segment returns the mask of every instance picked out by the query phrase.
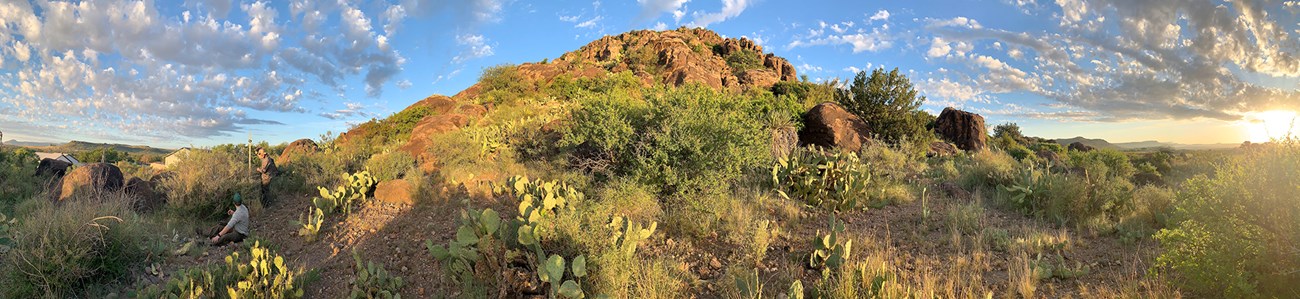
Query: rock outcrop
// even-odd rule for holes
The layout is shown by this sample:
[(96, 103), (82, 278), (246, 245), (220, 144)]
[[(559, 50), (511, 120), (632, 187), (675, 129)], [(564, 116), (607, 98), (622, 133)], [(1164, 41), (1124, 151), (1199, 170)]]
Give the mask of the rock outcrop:
[(374, 192), (374, 197), (380, 201), (393, 204), (408, 205), (412, 205), (416, 196), (416, 189), (407, 180), (401, 179), (381, 182), (377, 185)]
[(436, 135), (453, 131), (469, 125), (471, 120), (480, 117), (486, 113), (487, 109), (481, 105), (460, 103), (449, 97), (437, 95), (426, 98), (406, 109), (411, 109), (422, 106), (430, 109), (429, 115), (422, 119), (412, 128), (410, 139), (398, 149), (405, 152), (416, 158), (422, 172), (431, 173), (436, 170), (436, 157), (432, 157), (428, 151), (432, 143), (430, 138)]
[(125, 193), (134, 197), (136, 201), (132, 205), (132, 209), (137, 212), (141, 213), (153, 211), (161, 207), (165, 204), (165, 198), (161, 193), (156, 190), (156, 186), (153, 182), (143, 180), (137, 177), (134, 177), (125, 182), (123, 189)]
[(1083, 152), (1089, 152), (1095, 150), (1095, 148), (1081, 142), (1073, 142), (1068, 145), (1068, 149), (1071, 150)]
[(286, 163), (293, 160), (297, 157), (309, 155), (313, 154), (320, 150), (316, 142), (310, 139), (303, 138), (292, 142), (284, 149), (276, 162), (279, 163)]
[(936, 131), (943, 139), (953, 143), (960, 149), (968, 151), (979, 151), (984, 149), (987, 143), (987, 134), (984, 120), (982, 116), (974, 113), (958, 110), (951, 107), (947, 107), (940, 114), (936, 120)]
[(856, 152), (861, 150), (865, 144), (870, 145), (870, 131), (868, 125), (859, 117), (847, 111), (838, 104), (827, 102), (815, 106), (803, 115), (804, 128), (798, 133), (800, 144), (813, 145)]
[(959, 149), (957, 147), (949, 143), (941, 141), (930, 142), (927, 152), (927, 157), (946, 157), (955, 155)]
[(73, 165), (69, 162), (47, 158), (43, 158), (39, 162), (36, 173), (39, 176), (48, 178), (51, 177), (57, 178), (65, 175), (67, 169)]
[(64, 176), (58, 198), (59, 201), (80, 196), (90, 196), (100, 194), (104, 192), (109, 192), (121, 190), (124, 182), (122, 173), (118, 167), (114, 165), (105, 163), (89, 163), (81, 166)]
[(1055, 166), (1061, 164), (1061, 159), (1058, 153), (1048, 150), (1039, 150), (1034, 154), (1039, 158), (1046, 162), (1050, 166)]

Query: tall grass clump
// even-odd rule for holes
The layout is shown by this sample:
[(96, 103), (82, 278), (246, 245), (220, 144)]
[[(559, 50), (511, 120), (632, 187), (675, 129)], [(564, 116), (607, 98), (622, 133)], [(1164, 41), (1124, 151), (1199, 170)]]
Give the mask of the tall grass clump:
[(169, 196), (168, 209), (181, 216), (212, 220), (224, 217), (227, 210), (231, 208), (231, 199), (234, 193), (240, 193), (245, 203), (260, 202), (259, 181), (254, 175), (255, 171), (246, 166), (246, 158), (226, 150), (215, 149), (211, 150), (193, 150), (186, 159), (182, 160), (170, 169), (174, 173), (161, 181), (161, 189)]
[(147, 250), (143, 221), (128, 208), (131, 200), (121, 193), (107, 193), (104, 198), (68, 200), (58, 205), (42, 200), (34, 200), (39, 206), (29, 214), (20, 218), (10, 229), (14, 246), (3, 258), (3, 287), (0, 292), (5, 298), (66, 297), (81, 297), (97, 292), (92, 286), (117, 282), (131, 275), (131, 269), (144, 260), (149, 254)]
[(1002, 152), (991, 150), (985, 150), (973, 154), (960, 168), (959, 184), (968, 189), (987, 188), (991, 189), (996, 186), (1010, 184), (1015, 177), (1016, 169), (1019, 165), (1012, 157)]
[(1295, 197), (1300, 186), (1300, 143), (1294, 140), (1284, 140), (1242, 150), (1247, 151), (1233, 163), (1220, 164), (1212, 177), (1202, 175), (1185, 182), (1177, 196), (1172, 226), (1155, 234), (1165, 250), (1157, 260), (1157, 269), (1167, 269), (1177, 283), (1185, 290), (1208, 297), (1266, 297), (1293, 298), (1300, 295), (1300, 243), (1300, 201)]

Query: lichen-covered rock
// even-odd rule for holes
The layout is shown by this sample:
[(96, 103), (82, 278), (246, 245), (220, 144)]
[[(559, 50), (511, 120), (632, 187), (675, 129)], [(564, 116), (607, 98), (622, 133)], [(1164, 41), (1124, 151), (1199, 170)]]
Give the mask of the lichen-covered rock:
[(987, 142), (987, 134), (983, 117), (977, 114), (956, 109), (951, 107), (946, 107), (940, 114), (936, 120), (936, 131), (943, 139), (953, 143), (960, 149), (968, 151), (979, 151), (985, 149)]
[(64, 176), (61, 185), (61, 190), (57, 200), (62, 201), (70, 198), (82, 196), (93, 196), (107, 192), (117, 191), (121, 190), (124, 182), (122, 173), (118, 167), (114, 165), (105, 163), (89, 163), (81, 166)]
[(165, 204), (165, 196), (156, 190), (156, 185), (150, 181), (143, 180), (137, 177), (133, 177), (125, 183), (123, 189), (125, 193), (135, 198), (135, 201), (131, 206), (133, 210), (139, 213), (143, 213), (153, 211), (161, 207)]
[(869, 145), (870, 130), (868, 126), (862, 119), (846, 110), (838, 104), (827, 102), (815, 106), (803, 115), (804, 127), (798, 134), (800, 143), (806, 145), (814, 145), (831, 148), (835, 148), (855, 152), (860, 151), (865, 143)]

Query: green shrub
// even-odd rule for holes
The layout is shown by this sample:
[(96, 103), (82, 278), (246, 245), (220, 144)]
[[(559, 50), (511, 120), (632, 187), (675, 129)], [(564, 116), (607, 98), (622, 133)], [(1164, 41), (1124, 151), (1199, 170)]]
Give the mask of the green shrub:
[(946, 217), (946, 223), (949, 228), (970, 235), (980, 231), (983, 227), (984, 209), (981, 203), (977, 202), (970, 202), (960, 204), (950, 205)]
[(894, 144), (916, 138), (927, 139), (930, 134), (926, 126), (932, 116), (918, 109), (925, 100), (925, 96), (919, 96), (906, 76), (899, 73), (897, 68), (886, 73), (883, 68), (878, 68), (869, 75), (864, 71), (858, 72), (847, 89), (836, 93), (835, 100), (847, 110), (861, 117), (881, 140)]
[(1116, 150), (1110, 149), (1099, 149), (1087, 152), (1075, 151), (1070, 151), (1070, 162), (1073, 166), (1082, 168), (1087, 171), (1087, 175), (1091, 178), (1113, 177), (1127, 180), (1136, 172), (1136, 168), (1131, 163), (1127, 155)]
[(372, 156), (366, 163), (367, 170), (374, 175), (375, 179), (382, 182), (399, 179), (403, 177), (409, 169), (416, 165), (415, 160), (412, 156), (404, 151), (390, 151), (392, 152), (383, 153)]
[(1119, 227), (1123, 237), (1127, 239), (1138, 239), (1145, 238), (1166, 227), (1170, 224), (1170, 218), (1173, 208), (1175, 193), (1170, 189), (1149, 185), (1135, 189), (1132, 196), (1133, 209), (1128, 215), (1124, 215), (1120, 220)]
[(642, 100), (633, 99), (627, 95), (613, 95), (584, 100), (583, 107), (574, 112), (573, 120), (561, 143), (574, 147), (585, 144), (612, 157), (616, 174), (634, 177), (643, 183), (659, 187), (664, 193), (678, 194), (702, 191), (715, 192), (728, 190), (734, 180), (770, 161), (768, 152), (770, 141), (756, 112), (756, 100), (695, 85), (689, 85), (683, 88), (661, 89), (654, 90)]
[(25, 148), (0, 147), (0, 212), (12, 212), (11, 208), (21, 200), (32, 197), (41, 187), (41, 182), (35, 173), (39, 160), (35, 153)]
[(259, 189), (260, 180), (255, 177), (255, 172), (247, 164), (247, 158), (226, 150), (215, 149), (211, 150), (192, 150), (188, 157), (170, 168), (175, 175), (162, 180), (160, 189), (168, 195), (167, 208), (181, 216), (209, 220), (217, 220), (226, 217), (225, 212), (232, 207), (231, 199), (235, 193), (240, 193), (245, 203), (252, 203), (261, 200)]
[(10, 229), (15, 247), (3, 256), (4, 288), (0, 291), (8, 298), (65, 297), (96, 291), (90, 287), (99, 284), (116, 282), (131, 275), (131, 269), (146, 259), (150, 252), (141, 248), (147, 248), (143, 221), (129, 210), (128, 203), (132, 200), (120, 193), (108, 193), (105, 198), (73, 200), (56, 206), (47, 201), (39, 200), (41, 207), (16, 221)]
[(1165, 250), (1157, 260), (1157, 267), (1171, 271), (1175, 282), (1185, 290), (1207, 297), (1293, 297), (1297, 295), (1295, 286), (1300, 285), (1300, 251), (1295, 244), (1300, 244), (1300, 201), (1296, 201), (1296, 191), (1300, 189), (1300, 145), (1293, 140), (1244, 149), (1242, 157), (1218, 167), (1213, 177), (1201, 176), (1184, 182), (1177, 196), (1172, 226), (1155, 234)]
[(1015, 173), (1018, 163), (1011, 157), (1004, 153), (992, 150), (986, 150), (974, 154), (966, 161), (961, 166), (961, 176), (959, 180), (961, 186), (969, 189), (982, 188), (992, 188), (999, 185), (1009, 185), (1015, 177)]

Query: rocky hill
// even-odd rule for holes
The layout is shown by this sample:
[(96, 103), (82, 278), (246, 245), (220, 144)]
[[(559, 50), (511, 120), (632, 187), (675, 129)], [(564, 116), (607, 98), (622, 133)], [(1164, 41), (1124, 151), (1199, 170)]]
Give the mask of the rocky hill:
[(1078, 142), (1096, 149), (1121, 149), (1121, 147), (1115, 145), (1103, 139), (1090, 139), (1079, 136), (1079, 137), (1070, 138), (1064, 139), (1054, 139), (1059, 144), (1064, 145), (1068, 145), (1073, 143)]
[[(769, 89), (778, 82), (797, 80), (796, 70), (787, 60), (772, 53), (765, 53), (763, 47), (746, 38), (725, 38), (711, 30), (681, 28), (674, 30), (662, 31), (640, 30), (600, 38), (574, 51), (565, 53), (558, 58), (535, 63), (524, 63), (512, 68), (514, 79), (523, 86), (543, 86), (562, 76), (574, 79), (606, 77), (610, 74), (629, 72), (645, 86), (660, 84), (675, 86), (699, 84), (717, 89), (742, 90), (748, 88)], [(482, 115), (492, 107), (477, 104), (475, 99), (492, 88), (489, 82), (479, 82), (453, 96), (432, 95), (383, 120), (362, 124), (340, 135), (336, 144), (343, 146), (359, 142), (371, 144), (389, 142), (375, 139), (378, 131), (413, 132), (411, 139), (400, 148), (418, 157), (422, 154), (427, 135), (450, 131), (467, 125), (471, 119)]]

